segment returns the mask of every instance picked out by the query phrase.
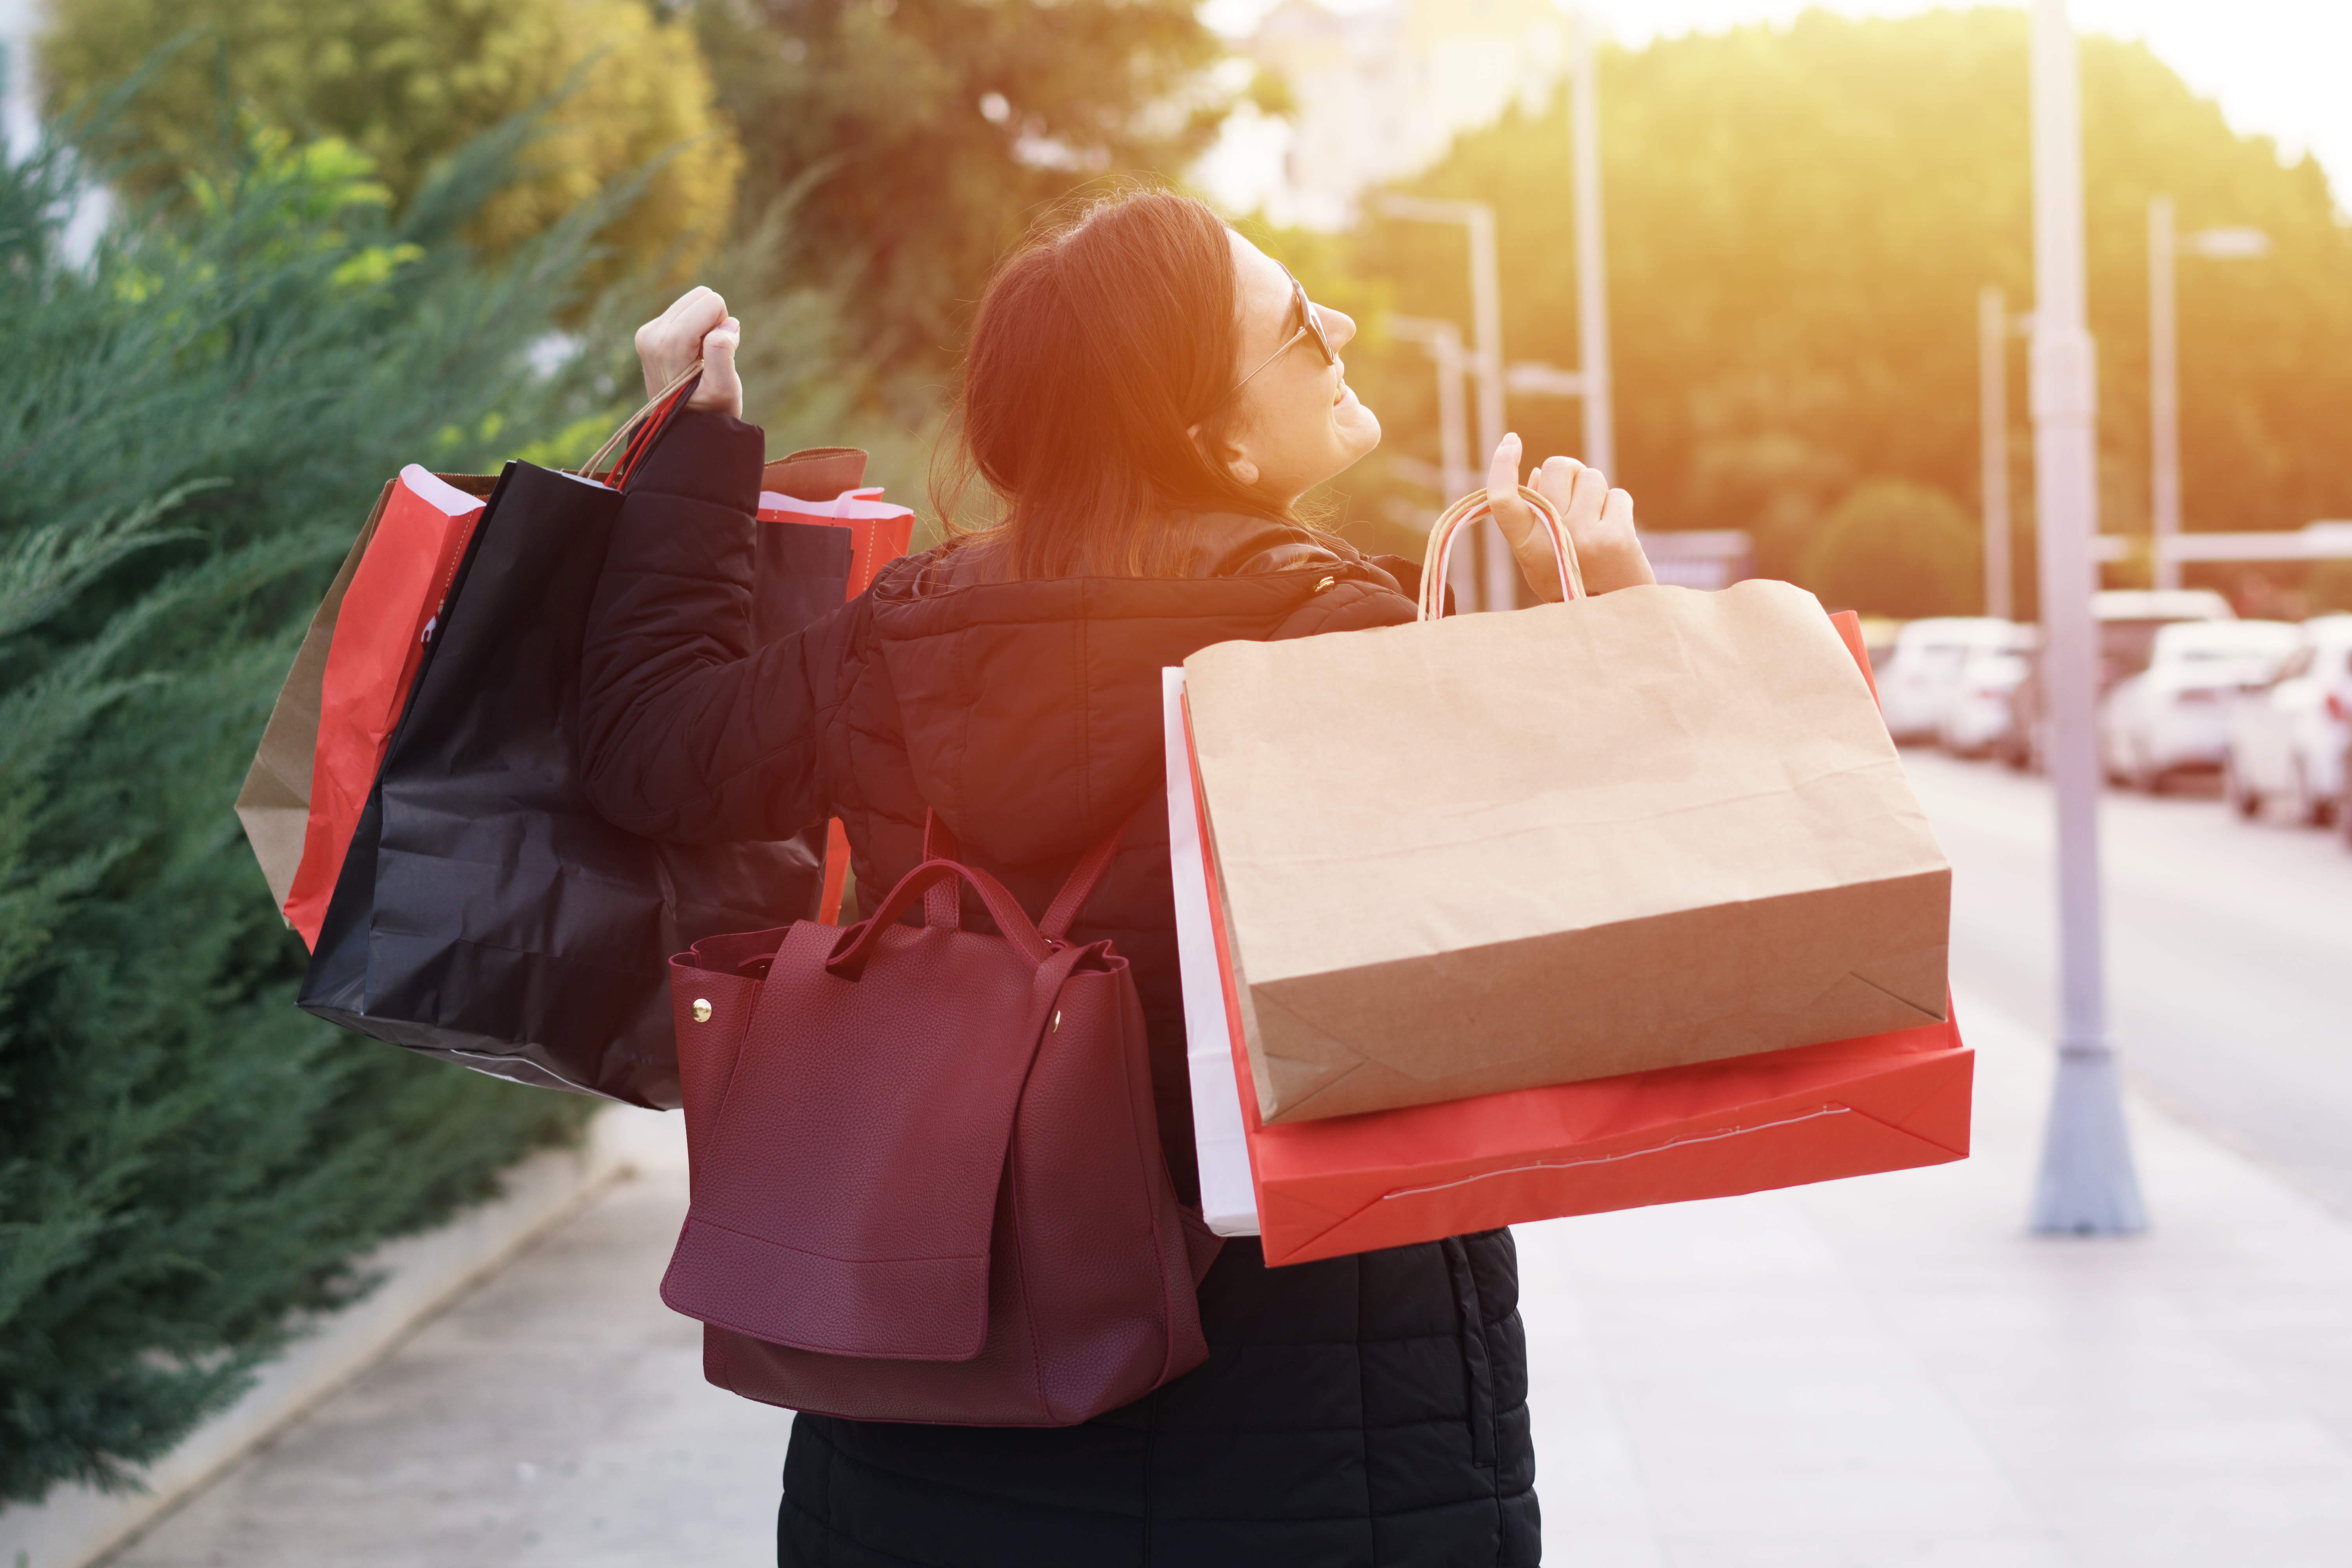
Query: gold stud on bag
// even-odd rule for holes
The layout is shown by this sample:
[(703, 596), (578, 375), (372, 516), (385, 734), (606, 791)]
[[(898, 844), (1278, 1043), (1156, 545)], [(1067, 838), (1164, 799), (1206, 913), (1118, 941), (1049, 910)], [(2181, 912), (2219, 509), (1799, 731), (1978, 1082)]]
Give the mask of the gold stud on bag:
[(706, 998), (696, 998), (691, 1005), (691, 1016), (696, 1023), (708, 1023), (713, 1016), (712, 1004)]

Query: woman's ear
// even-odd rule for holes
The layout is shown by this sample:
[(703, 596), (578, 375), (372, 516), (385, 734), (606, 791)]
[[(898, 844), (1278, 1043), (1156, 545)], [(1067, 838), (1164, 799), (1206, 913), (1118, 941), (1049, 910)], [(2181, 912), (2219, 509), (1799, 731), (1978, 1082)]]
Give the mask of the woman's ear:
[(1187, 433), (1205, 458), (1213, 466), (1225, 471), (1244, 489), (1254, 487), (1260, 478), (1260, 471), (1250, 454), (1247, 446), (1226, 437), (1213, 442), (1204, 437), (1202, 425), (1189, 426)]

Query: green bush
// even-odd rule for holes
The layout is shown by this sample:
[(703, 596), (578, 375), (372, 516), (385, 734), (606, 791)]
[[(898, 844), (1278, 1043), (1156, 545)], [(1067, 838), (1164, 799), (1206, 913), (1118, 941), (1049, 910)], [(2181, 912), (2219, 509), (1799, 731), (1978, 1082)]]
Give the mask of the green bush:
[(366, 1290), (356, 1257), (492, 1192), (503, 1165), (577, 1127), (591, 1103), (455, 1071), (331, 1029), (291, 1005), (305, 955), (278, 919), (230, 805), (303, 624), (381, 482), (404, 460), (464, 470), (617, 402), (623, 390), (541, 376), (530, 363), (593, 253), (593, 203), (488, 268), (452, 237), (500, 180), (530, 127), (518, 121), (454, 161), (394, 220), (364, 156), (334, 141), (298, 148), (265, 133), (239, 165), (161, 209), (119, 216), (86, 257), (68, 254), (63, 235), (85, 192), (55, 146), (0, 172), (0, 1501), (34, 1499), (68, 1479), (116, 1488), (226, 1402), (308, 1320)]
[(1857, 487), (1825, 518), (1801, 557), (1799, 578), (1830, 606), (1900, 618), (1973, 613), (1981, 601), (1980, 544), (1977, 526), (1948, 494), (1935, 488), (1880, 479)]

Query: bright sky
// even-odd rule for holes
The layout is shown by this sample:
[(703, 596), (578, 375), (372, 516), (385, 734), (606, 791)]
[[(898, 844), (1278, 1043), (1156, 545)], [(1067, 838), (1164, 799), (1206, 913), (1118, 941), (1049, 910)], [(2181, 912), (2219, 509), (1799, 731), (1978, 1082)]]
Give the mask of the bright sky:
[[(2143, 40), (2200, 94), (2216, 100), (2236, 130), (2273, 136), (2290, 158), (2307, 148), (2331, 174), (2339, 205), (2352, 205), (2352, 0), (2073, 0), (2070, 9), (2078, 30)], [(1629, 46), (1695, 30), (1714, 31), (1758, 21), (1785, 23), (1808, 7), (1803, 0), (1593, 0), (1592, 8), (1610, 36)], [(1226, 32), (1245, 35), (1275, 0), (1208, 0), (1203, 15)], [(1928, 0), (1827, 0), (1823, 9), (1850, 16), (1900, 16), (1937, 9)], [(1363, 10), (1380, 0), (1322, 0), (1331, 10)]]

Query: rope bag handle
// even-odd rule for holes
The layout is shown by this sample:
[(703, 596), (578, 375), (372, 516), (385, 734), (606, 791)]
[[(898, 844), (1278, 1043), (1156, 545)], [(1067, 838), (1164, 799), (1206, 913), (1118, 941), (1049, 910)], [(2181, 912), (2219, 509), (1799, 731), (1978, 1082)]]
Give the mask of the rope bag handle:
[[(1464, 497), (1447, 509), (1432, 528), (1423, 558), (1418, 619), (1425, 622), (1442, 619), (1450, 552), (1461, 530), (1492, 515), (1492, 507), (1483, 489)], [(1573, 543), (1557, 507), (1533, 487), (1520, 485), (1519, 497), (1535, 510), (1541, 529), (1551, 542), (1559, 567), (1563, 601), (1587, 596)]]
[[(576, 472), (597, 479), (614, 489), (622, 489), (652, 448), (656, 438), (698, 384), (704, 367), (698, 359), (672, 379), (625, 422)], [(616, 452), (620, 454), (610, 469), (599, 472)]]

